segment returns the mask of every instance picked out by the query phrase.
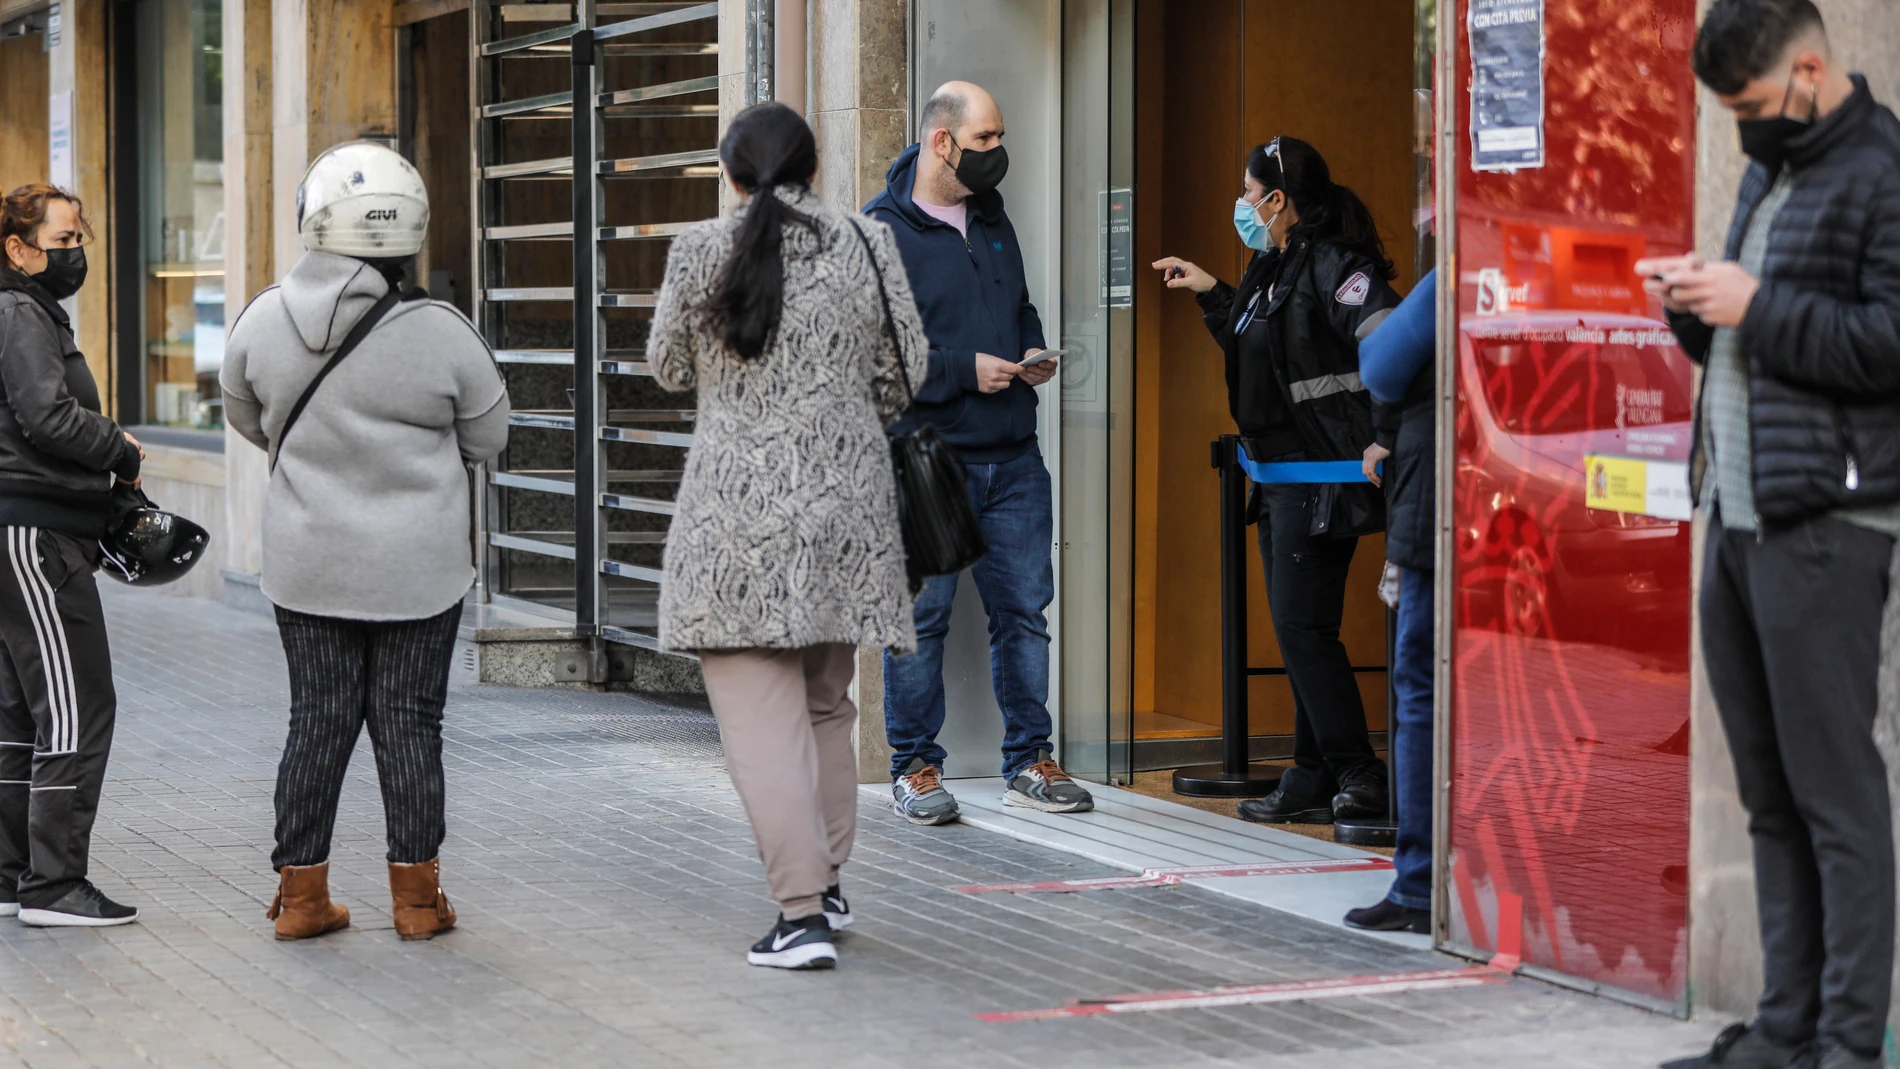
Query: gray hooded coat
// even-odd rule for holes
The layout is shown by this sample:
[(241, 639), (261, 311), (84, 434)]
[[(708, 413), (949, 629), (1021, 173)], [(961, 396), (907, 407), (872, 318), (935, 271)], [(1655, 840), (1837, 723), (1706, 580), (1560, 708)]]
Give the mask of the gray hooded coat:
[[(505, 386), (486, 344), (459, 311), (444, 302), (400, 301), (319, 387), (281, 448), (264, 505), (262, 591), (274, 604), (302, 613), (365, 620), (421, 619), (442, 613), (459, 602), (473, 583), (468, 464), (488, 461), (506, 445), (509, 410)], [(228, 424), (251, 443), (269, 451), (303, 390), (353, 327), (389, 288), (380, 272), (356, 259), (309, 251), (280, 285), (259, 293), (231, 329), (220, 379)]]

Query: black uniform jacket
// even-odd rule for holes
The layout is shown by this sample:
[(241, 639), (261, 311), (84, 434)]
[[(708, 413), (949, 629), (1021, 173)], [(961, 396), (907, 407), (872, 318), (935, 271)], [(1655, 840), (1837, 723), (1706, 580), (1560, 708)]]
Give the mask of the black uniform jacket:
[[(1302, 240), (1296, 232), (1286, 249), (1255, 254), (1237, 288), (1223, 282), (1198, 297), (1206, 325), (1225, 354), (1230, 411), (1243, 438), (1262, 444), (1248, 452), (1256, 461), (1292, 445), (1309, 460), (1358, 460), (1375, 439), (1375, 405), (1359, 378), (1358, 345), (1401, 300), (1368, 257), (1331, 243)], [(1365, 484), (1316, 488), (1312, 533), (1349, 537), (1381, 531), (1385, 519), (1380, 492)], [(1241, 344), (1241, 330), (1263, 315), (1269, 327), (1265, 351)]]

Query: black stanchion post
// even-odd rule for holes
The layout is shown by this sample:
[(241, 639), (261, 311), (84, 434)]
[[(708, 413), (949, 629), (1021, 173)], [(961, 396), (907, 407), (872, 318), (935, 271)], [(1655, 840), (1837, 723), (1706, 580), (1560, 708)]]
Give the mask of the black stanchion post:
[(1225, 436), (1215, 444), (1219, 468), (1220, 576), (1221, 589), (1222, 771), (1227, 776), (1244, 776), (1249, 765), (1247, 572), (1245, 554), (1245, 481), (1234, 453), (1235, 441)]
[(1179, 795), (1211, 797), (1260, 797), (1270, 793), (1278, 784), (1280, 769), (1253, 765), (1249, 759), (1248, 692), (1246, 496), (1248, 483), (1238, 461), (1238, 436), (1226, 435), (1212, 443), (1212, 466), (1219, 471), (1222, 728), (1222, 762), (1184, 767), (1173, 773), (1173, 789)]

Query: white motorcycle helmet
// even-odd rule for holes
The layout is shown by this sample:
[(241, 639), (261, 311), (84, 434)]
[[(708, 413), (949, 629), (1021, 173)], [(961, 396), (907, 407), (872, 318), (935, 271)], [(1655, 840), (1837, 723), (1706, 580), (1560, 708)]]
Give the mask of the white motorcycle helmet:
[(374, 142), (356, 141), (332, 146), (311, 163), (297, 193), (298, 229), (305, 249), (364, 259), (400, 259), (416, 255), (422, 248), (430, 213), (426, 189), (418, 170), (398, 153)]

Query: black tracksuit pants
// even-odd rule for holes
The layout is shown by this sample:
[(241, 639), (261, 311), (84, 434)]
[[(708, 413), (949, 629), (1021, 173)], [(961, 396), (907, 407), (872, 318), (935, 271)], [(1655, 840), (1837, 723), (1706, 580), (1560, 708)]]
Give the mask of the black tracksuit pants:
[(93, 572), (97, 562), (96, 544), (39, 528), (7, 526), (0, 578), (0, 793), (0, 899), (36, 908), (52, 905), (87, 877), (90, 841), (114, 730), (116, 703), (105, 622)]
[(1282, 785), (1290, 795), (1326, 806), (1340, 787), (1340, 778), (1357, 773), (1384, 778), (1384, 772), (1371, 745), (1363, 702), (1347, 651), (1340, 639), (1347, 580), (1358, 539), (1310, 535), (1313, 489), (1307, 485), (1262, 485), (1258, 540), (1265, 573), (1270, 612), (1295, 701), (1294, 767), (1283, 776)]
[(1759, 1024), (1768, 1036), (1788, 1045), (1819, 1037), (1866, 1056), (1878, 1055), (1884, 1040), (1895, 939), (1895, 868), (1886, 767), (1874, 741), (1881, 630), (1895, 540), (1887, 535), (1829, 517), (1764, 534), (1725, 530), (1713, 516), (1707, 538), (1700, 603), (1702, 641), (1709, 681), (1730, 746), (1753, 845), (1766, 985), (1759, 1006)]
[(291, 693), (290, 729), (275, 788), (276, 846), (273, 867), (313, 865), (327, 861), (344, 777), (361, 729), (367, 724), (377, 766), (385, 814), (389, 863), (416, 864), (435, 859), (446, 833), (441, 728), (461, 605), (432, 618), (397, 621), (363, 621), (305, 614), (277, 607), (276, 615), (289, 666)]

